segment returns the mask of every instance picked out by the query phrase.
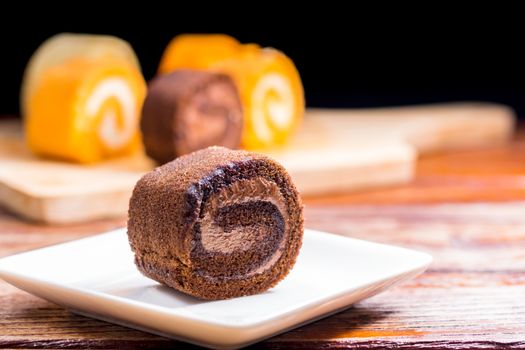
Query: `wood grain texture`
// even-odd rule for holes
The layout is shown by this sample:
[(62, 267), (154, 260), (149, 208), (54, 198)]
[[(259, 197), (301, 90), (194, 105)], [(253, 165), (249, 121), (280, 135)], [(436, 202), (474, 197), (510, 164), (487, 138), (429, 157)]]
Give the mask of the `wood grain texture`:
[[(514, 128), (514, 114), (508, 107), (489, 103), (457, 103), (451, 104), (355, 110), (308, 110), (303, 125), (286, 147), (264, 151), (287, 168), (300, 192), (304, 195), (346, 192), (406, 183), (413, 179), (416, 156), (446, 149), (463, 149), (481, 145), (506, 143), (512, 135)], [(51, 223), (66, 223), (126, 215), (129, 197), (138, 178), (153, 167), (153, 163), (144, 155), (139, 153), (129, 157), (115, 159), (92, 165), (80, 165), (37, 158), (28, 150), (23, 141), (20, 123), (0, 121), (0, 195), (0, 203), (28, 219)]]
[(309, 204), (372, 204), (449, 202), (501, 201), (522, 200), (525, 196), (525, 125), (520, 125), (513, 142), (509, 144), (479, 147), (471, 150), (462, 150), (446, 153), (436, 154), (430, 157), (421, 158), (417, 165), (415, 178), (410, 184), (392, 187), (388, 189), (372, 189), (365, 192), (345, 193), (328, 195), (308, 196)]
[[(253, 349), (347, 349), (525, 349), (525, 132), (521, 131), (517, 141), (511, 145), (437, 155), (421, 160), (414, 185), (346, 196), (305, 198), (307, 227), (331, 231), (344, 235), (420, 249), (432, 254), (436, 260), (426, 273), (398, 287), (360, 303), (345, 311), (254, 345)], [(188, 348), (186, 344), (76, 315), (0, 282), (0, 348)], [(63, 226), (46, 226), (22, 222), (0, 209), (0, 256), (81, 237), (124, 225), (124, 220), (103, 220), (91, 223)]]

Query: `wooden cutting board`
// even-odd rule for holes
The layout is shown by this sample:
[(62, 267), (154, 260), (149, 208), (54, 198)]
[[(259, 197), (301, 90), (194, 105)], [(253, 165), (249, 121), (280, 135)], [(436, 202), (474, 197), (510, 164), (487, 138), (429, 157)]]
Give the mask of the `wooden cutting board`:
[[(505, 142), (511, 137), (514, 125), (514, 115), (511, 109), (501, 105), (481, 103), (454, 104), (357, 110), (308, 110), (305, 120), (298, 134), (285, 148), (265, 151), (286, 167), (303, 195), (355, 190), (404, 183), (412, 180), (416, 158), (419, 154)], [(126, 215), (129, 197), (135, 183), (143, 173), (151, 169), (155, 165), (142, 154), (86, 166), (41, 159), (32, 155), (24, 144), (20, 123), (12, 120), (0, 122), (0, 203), (12, 211), (28, 219), (52, 223), (68, 223), (105, 217)]]

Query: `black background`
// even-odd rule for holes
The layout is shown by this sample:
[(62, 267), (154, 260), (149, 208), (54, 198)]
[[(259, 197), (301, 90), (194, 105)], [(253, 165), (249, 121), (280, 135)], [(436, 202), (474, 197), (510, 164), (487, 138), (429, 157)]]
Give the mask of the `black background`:
[[(294, 60), (302, 76), (308, 105), (332, 107), (365, 107), (449, 101), (476, 100), (500, 102), (512, 106), (520, 116), (525, 116), (525, 28), (518, 9), (500, 11), (486, 7), (481, 15), (472, 9), (460, 12), (454, 7), (397, 10), (375, 3), (376, 9), (353, 9), (313, 8), (308, 17), (294, 10), (279, 14), (273, 11), (256, 11), (242, 7), (242, 15), (235, 14), (225, 17), (217, 13), (203, 16), (200, 11), (206, 4), (189, 9), (164, 10), (160, 4), (152, 4), (153, 11), (143, 9), (125, 19), (113, 13), (104, 16), (101, 12), (93, 11), (83, 19), (77, 18), (87, 3), (77, 3), (59, 11), (70, 11), (71, 16), (41, 14), (37, 22), (12, 13), (13, 19), (0, 21), (0, 114), (18, 113), (18, 94), (23, 70), (31, 54), (43, 40), (56, 33), (65, 31), (107, 34), (115, 35), (129, 41), (137, 52), (147, 80), (153, 76), (165, 46), (174, 35), (186, 32), (223, 32), (233, 35), (243, 42), (253, 42), (281, 49)], [(3, 12), (4, 19), (12, 15)]]

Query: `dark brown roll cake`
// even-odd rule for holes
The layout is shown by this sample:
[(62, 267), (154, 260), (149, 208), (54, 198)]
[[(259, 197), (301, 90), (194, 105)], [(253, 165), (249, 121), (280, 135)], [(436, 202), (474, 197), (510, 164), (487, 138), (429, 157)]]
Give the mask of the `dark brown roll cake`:
[(163, 164), (180, 156), (209, 146), (216, 145), (234, 148), (239, 146), (243, 124), (241, 103), (235, 86), (231, 79), (225, 75), (201, 71), (181, 70), (167, 75), (161, 75), (152, 80), (148, 88), (148, 92), (143, 106), (140, 124), (146, 153), (158, 162)]
[(147, 276), (183, 292), (204, 299), (223, 299), (260, 293), (275, 285), (286, 276), (294, 264), (302, 242), (303, 230), (303, 209), (299, 195), (290, 177), (280, 164), (262, 155), (244, 151), (235, 151), (220, 147), (211, 147), (179, 158), (152, 171), (138, 181), (130, 201), (128, 228), (129, 239), (138, 269)]

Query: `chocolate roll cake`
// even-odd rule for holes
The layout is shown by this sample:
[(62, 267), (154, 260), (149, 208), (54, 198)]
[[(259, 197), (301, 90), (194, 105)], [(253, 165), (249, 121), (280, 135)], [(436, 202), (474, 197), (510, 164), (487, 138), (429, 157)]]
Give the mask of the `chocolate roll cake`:
[(214, 300), (250, 295), (262, 292), (275, 285), (286, 276), (294, 264), (302, 243), (303, 229), (303, 215), (300, 197), (290, 177), (281, 165), (264, 156), (244, 151), (235, 151), (220, 147), (211, 147), (181, 157), (150, 172), (138, 181), (130, 201), (128, 228), (129, 239), (138, 269), (145, 275), (178, 290), (202, 299)]
[(140, 125), (146, 153), (158, 162), (163, 164), (185, 154), (213, 145), (225, 146), (231, 148), (238, 148), (240, 141), (243, 124), (241, 103), (235, 86), (231, 79), (226, 75), (201, 71), (179, 70), (167, 75), (158, 76), (150, 83), (147, 96), (143, 106)]

